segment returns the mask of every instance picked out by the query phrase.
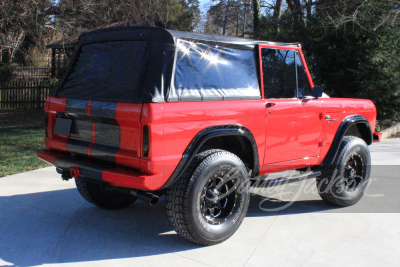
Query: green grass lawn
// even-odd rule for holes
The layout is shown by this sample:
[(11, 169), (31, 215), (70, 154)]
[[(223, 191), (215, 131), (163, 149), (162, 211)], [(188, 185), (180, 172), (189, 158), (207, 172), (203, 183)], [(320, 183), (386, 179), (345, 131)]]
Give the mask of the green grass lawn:
[(0, 177), (45, 167), (49, 165), (36, 157), (36, 151), (44, 148), (43, 111), (38, 110), (16, 111), (0, 110)]

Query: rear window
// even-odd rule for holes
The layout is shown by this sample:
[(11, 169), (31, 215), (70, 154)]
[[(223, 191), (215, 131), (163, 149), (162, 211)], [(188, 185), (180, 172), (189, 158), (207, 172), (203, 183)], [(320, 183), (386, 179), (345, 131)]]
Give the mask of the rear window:
[(89, 44), (82, 46), (75, 60), (74, 66), (67, 76), (63, 85), (58, 89), (57, 96), (66, 98), (87, 99), (101, 101), (126, 102), (133, 102), (136, 94), (139, 89), (141, 76), (144, 64), (145, 53), (147, 44), (147, 41), (114, 41), (109, 42)]

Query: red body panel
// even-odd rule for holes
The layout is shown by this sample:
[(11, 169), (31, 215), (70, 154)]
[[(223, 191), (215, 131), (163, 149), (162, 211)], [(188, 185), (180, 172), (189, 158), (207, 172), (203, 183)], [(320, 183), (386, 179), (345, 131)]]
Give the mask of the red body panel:
[(120, 146), (119, 150), (115, 153), (115, 160), (118, 165), (126, 166), (134, 168), (140, 169), (140, 165), (139, 161), (141, 150), (141, 126), (140, 121), (142, 106), (142, 104), (117, 103), (115, 118), (118, 123), (120, 127)]
[(49, 96), (46, 101), (45, 106), (45, 111), (48, 115), (48, 129), (49, 136), (45, 137), (45, 146), (46, 150), (52, 149), (65, 152), (66, 150), (66, 143), (68, 142), (68, 138), (58, 135), (54, 134), (53, 131), (55, 123), (57, 116), (57, 112), (65, 112), (66, 108), (66, 103), (67, 99), (63, 98), (57, 98)]

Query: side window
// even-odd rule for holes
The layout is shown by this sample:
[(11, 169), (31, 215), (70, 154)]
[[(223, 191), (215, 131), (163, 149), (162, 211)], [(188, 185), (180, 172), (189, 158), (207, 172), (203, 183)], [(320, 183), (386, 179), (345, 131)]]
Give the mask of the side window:
[(254, 46), (241, 46), (204, 42), (195, 42), (180, 39), (177, 44), (178, 49), (177, 53), (174, 83), (174, 87), (170, 92), (168, 96), (168, 101), (191, 101), (214, 100), (253, 99), (260, 99), (261, 95), (258, 82), (257, 67), (255, 60)]
[(297, 83), (296, 79), (295, 56), (295, 51), (291, 50), (276, 49), (262, 48), (261, 51), (262, 55), (262, 59), (264, 91), (265, 98), (290, 98), (297, 97)]
[(296, 52), (296, 61), (295, 59), (296, 64), (298, 80), (298, 83), (299, 93), (302, 91), (301, 88), (304, 88), (304, 94), (303, 97), (306, 96), (310, 96), (311, 94), (311, 87), (304, 67), (300, 56), (298, 52)]

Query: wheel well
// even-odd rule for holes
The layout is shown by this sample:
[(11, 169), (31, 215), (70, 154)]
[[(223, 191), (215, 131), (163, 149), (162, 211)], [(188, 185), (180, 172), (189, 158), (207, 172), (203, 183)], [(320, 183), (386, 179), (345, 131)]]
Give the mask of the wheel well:
[(231, 135), (229, 136), (224, 136), (214, 137), (208, 140), (203, 144), (199, 150), (201, 152), (211, 149), (220, 149), (228, 151), (234, 154), (240, 158), (248, 169), (253, 170), (254, 166), (254, 152), (252, 148), (252, 144), (247, 137), (236, 135)]
[(356, 124), (352, 124), (347, 130), (345, 134), (345, 136), (354, 136), (358, 137), (362, 139), (369, 145), (372, 143), (372, 135), (371, 128), (365, 123), (354, 123)]

